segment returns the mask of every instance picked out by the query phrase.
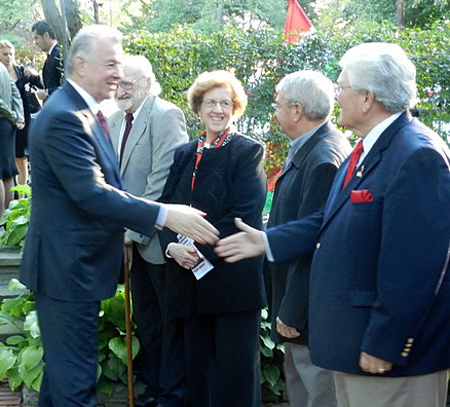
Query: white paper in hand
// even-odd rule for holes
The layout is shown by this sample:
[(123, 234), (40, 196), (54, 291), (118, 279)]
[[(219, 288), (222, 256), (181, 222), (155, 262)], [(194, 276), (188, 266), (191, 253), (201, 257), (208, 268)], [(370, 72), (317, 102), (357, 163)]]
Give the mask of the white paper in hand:
[(177, 237), (179, 243), (192, 247), (194, 247), (197, 253), (199, 260), (197, 264), (191, 269), (196, 279), (198, 280), (205, 276), (207, 273), (211, 271), (214, 267), (201, 253), (194, 245), (194, 240), (184, 235), (178, 234)]

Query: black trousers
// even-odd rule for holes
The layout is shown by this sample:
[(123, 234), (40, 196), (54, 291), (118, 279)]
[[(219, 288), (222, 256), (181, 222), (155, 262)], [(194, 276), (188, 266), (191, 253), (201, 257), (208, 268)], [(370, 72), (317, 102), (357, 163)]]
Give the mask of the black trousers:
[(97, 403), (95, 390), (97, 374), (98, 346), (98, 316), (101, 302), (80, 302), (62, 301), (51, 298), (41, 293), (34, 293), (44, 351), (45, 368), (39, 396), (39, 407), (96, 407)]
[(165, 292), (166, 281), (165, 266), (148, 263), (143, 259), (134, 244), (133, 253), (133, 262), (131, 270), (131, 286), (133, 306), (133, 316), (137, 326), (139, 336), (144, 354), (144, 363), (146, 367), (144, 376), (147, 386), (145, 395), (155, 397), (160, 404), (169, 407), (177, 407), (182, 405), (185, 392), (183, 338), (183, 329), (182, 322), (171, 315), (168, 310)]
[(191, 321), (185, 323), (187, 398), (187, 407), (261, 407), (259, 334), (260, 330), (260, 309), (248, 311), (232, 313), (205, 315), (198, 315)]

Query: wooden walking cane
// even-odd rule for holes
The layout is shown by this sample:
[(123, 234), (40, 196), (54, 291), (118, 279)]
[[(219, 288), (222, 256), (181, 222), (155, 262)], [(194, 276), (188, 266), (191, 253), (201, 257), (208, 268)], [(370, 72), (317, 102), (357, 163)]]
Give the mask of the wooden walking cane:
[(124, 254), (124, 262), (123, 266), (124, 272), (125, 300), (125, 312), (126, 334), (127, 358), (128, 387), (129, 407), (134, 407), (134, 392), (133, 375), (132, 346), (131, 323), (131, 313), (130, 298), (129, 275), (129, 263), (128, 252), (125, 247)]

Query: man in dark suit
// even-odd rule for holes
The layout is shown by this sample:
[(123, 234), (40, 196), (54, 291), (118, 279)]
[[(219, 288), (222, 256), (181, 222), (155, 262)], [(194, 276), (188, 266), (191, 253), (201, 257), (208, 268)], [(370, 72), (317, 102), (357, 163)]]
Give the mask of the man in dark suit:
[(32, 129), (30, 158), (32, 164), (33, 186), (32, 214), (24, 252), (20, 279), (34, 293), (42, 337), (46, 365), (40, 393), (39, 407), (96, 407), (95, 389), (97, 370), (97, 329), (100, 301), (115, 294), (122, 259), (124, 227), (151, 237), (156, 227), (166, 227), (192, 236), (202, 242), (209, 241), (214, 242), (217, 231), (203, 219), (195, 209), (182, 206), (160, 205), (122, 191), (118, 166), (106, 127), (106, 120), (99, 110), (99, 103), (112, 95), (120, 79), (122, 50), (120, 32), (104, 26), (90, 26), (81, 30), (74, 38), (67, 69), (68, 81), (47, 102)]
[[(282, 130), (291, 140), (288, 157), (276, 185), (268, 227), (272, 227), (290, 221), (302, 218), (323, 208), (329, 193), (336, 171), (351, 150), (350, 145), (344, 136), (334, 128), (327, 120), (334, 106), (334, 87), (332, 82), (319, 72), (309, 71), (301, 71), (290, 74), (281, 80), (277, 87), (275, 113)], [(269, 262), (272, 280), (272, 302), (271, 306), (272, 324), (271, 338), (277, 343), (285, 342), (285, 378), (291, 406), (328, 407), (336, 407), (332, 372), (313, 365), (310, 358), (308, 346), (308, 312), (309, 278), (312, 256), (308, 255), (296, 261), (281, 264)]]
[(340, 61), (342, 69), (336, 90), (337, 99), (341, 107), (339, 123), (355, 132), (362, 140), (337, 173), (324, 212), (271, 229), (264, 235), (239, 222), (244, 232), (222, 242), (220, 252), (231, 261), (265, 252), (277, 262), (290, 261), (315, 251), (310, 275), (310, 346), (312, 362), (334, 372), (339, 407), (442, 407), (446, 404), (447, 370), (450, 366), (450, 303), (449, 247), (450, 235), (450, 153), (446, 145), (436, 134), (410, 115), (409, 111), (416, 99), (415, 68), (402, 49), (394, 44), (370, 43), (357, 46), (349, 50)]
[(42, 100), (44, 100), (56, 90), (62, 83), (64, 68), (61, 52), (52, 29), (46, 21), (37, 21), (32, 27), (32, 34), (36, 44), (42, 51), (46, 53), (47, 57), (43, 67), (42, 76), (44, 85), (44, 89), (39, 89), (37, 92), (38, 97)]
[[(150, 62), (143, 56), (126, 56), (123, 67), (124, 75), (117, 89), (115, 97), (117, 105), (121, 110), (112, 115), (109, 121), (112, 143), (120, 164), (120, 173), (126, 190), (134, 195), (155, 201), (160, 197), (172, 164), (175, 150), (188, 142), (183, 112), (173, 104), (158, 97), (160, 86), (156, 80)], [(126, 242), (132, 250), (131, 286), (133, 303), (133, 316), (137, 326), (147, 368), (144, 369), (147, 386), (145, 393), (135, 403), (136, 407), (148, 407), (155, 406), (178, 407), (182, 405), (184, 394), (184, 370), (182, 325), (168, 314), (165, 291), (166, 267), (164, 258), (157, 233), (150, 238), (128, 229), (126, 233)]]

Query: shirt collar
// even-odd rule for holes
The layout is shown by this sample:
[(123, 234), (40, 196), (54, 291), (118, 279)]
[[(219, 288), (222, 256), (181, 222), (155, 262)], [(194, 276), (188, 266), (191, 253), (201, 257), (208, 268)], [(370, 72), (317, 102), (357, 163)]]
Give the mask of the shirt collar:
[(52, 55), (51, 54), (53, 50), (57, 45), (57, 42), (55, 42), (48, 51), (48, 55)]
[(385, 130), (404, 112), (402, 110), (401, 112), (395, 113), (390, 116), (381, 122), (372, 129), (363, 140), (364, 155), (367, 155), (373, 146)]
[(303, 135), (292, 141), (291, 141), (290, 145), (292, 149), (294, 154), (304, 145), (306, 144), (306, 143), (319, 129), (320, 128), (328, 122), (326, 121), (325, 121), (314, 128), (303, 134)]
[(97, 114), (100, 109), (100, 104), (96, 102), (92, 95), (91, 95), (84, 89), (74, 81), (68, 78), (67, 79), (67, 80), (74, 88), (80, 95), (94, 115), (98, 115)]

